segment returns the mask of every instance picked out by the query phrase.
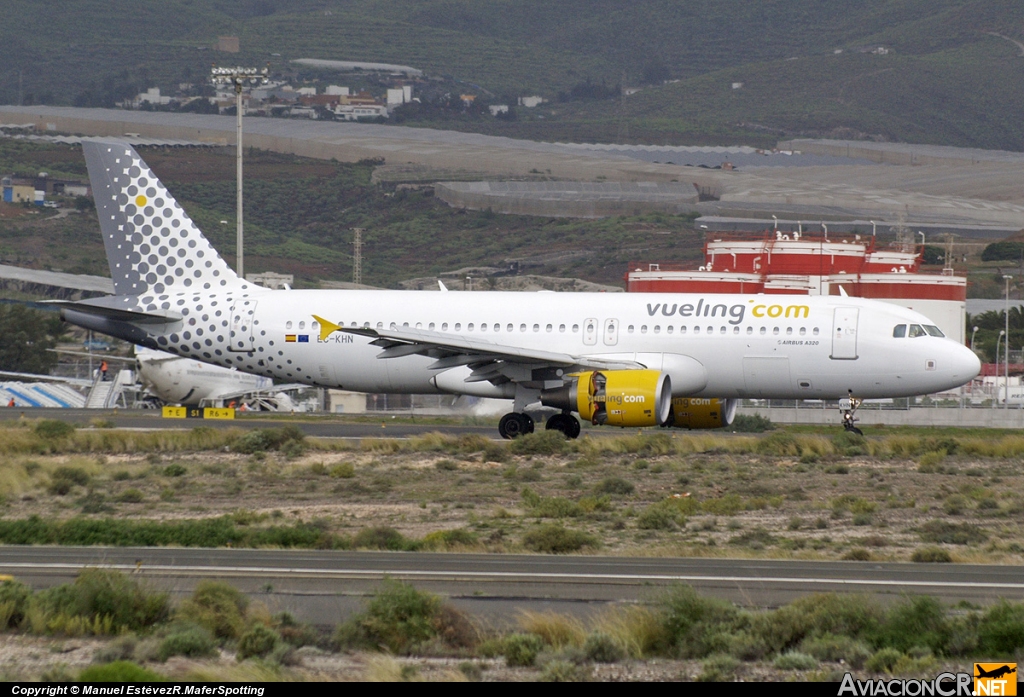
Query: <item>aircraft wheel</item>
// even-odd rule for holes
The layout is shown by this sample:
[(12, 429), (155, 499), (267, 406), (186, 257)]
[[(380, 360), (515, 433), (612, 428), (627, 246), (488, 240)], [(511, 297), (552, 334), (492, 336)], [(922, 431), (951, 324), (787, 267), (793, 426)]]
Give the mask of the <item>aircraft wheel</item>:
[(534, 420), (530, 415), (526, 413), (521, 414), (526, 423), (526, 428), (522, 433), (527, 434), (534, 433), (535, 429), (535, 424)]
[(569, 414), (556, 414), (548, 419), (545, 426), (547, 430), (556, 430), (562, 432), (568, 439), (574, 439), (578, 437), (581, 429), (579, 421), (573, 416)]
[(859, 436), (863, 436), (863, 434), (862, 430), (855, 426), (852, 426), (846, 429), (846, 430), (850, 432), (854, 433)]
[(532, 419), (526, 420), (529, 418), (524, 414), (514, 413), (510, 413), (503, 416), (499, 423), (499, 432), (502, 437), (506, 439), (513, 439), (530, 432), (532, 423)]

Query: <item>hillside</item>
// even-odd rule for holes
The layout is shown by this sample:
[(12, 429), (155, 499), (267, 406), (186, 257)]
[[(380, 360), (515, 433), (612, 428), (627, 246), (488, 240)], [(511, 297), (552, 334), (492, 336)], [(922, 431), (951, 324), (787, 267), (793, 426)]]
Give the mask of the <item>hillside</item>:
[[(17, 102), (21, 70), (23, 101), (100, 106), (155, 85), (169, 91), (182, 82), (203, 83), (212, 62), (271, 64), (274, 70), (315, 78), (313, 71), (295, 72), (288, 60), (301, 57), (394, 62), (412, 65), (493, 101), (535, 92), (552, 100), (545, 109), (521, 111), (518, 123), (481, 119), (431, 125), (541, 139), (765, 144), (776, 135), (837, 134), (988, 147), (1024, 148), (1020, 96), (1014, 89), (1024, 65), (1024, 4), (1010, 0), (767, 0), (756, 4), (740, 0), (639, 0), (627, 5), (609, 0), (542, 2), (538, 0), (243, 0), (82, 0), (45, 13), (29, 0), (8, 0), (0, 36), (0, 104)], [(603, 85), (604, 94), (614, 96), (621, 83), (645, 89), (627, 99), (587, 99), (580, 85)], [(232, 55), (209, 50), (218, 35), (239, 34), (243, 52)], [(884, 46), (887, 56), (862, 52)]]
[[(596, 220), (550, 219), (455, 210), (427, 192), (388, 189), (370, 183), (374, 163), (341, 164), (252, 150), (246, 154), (245, 238), (247, 272), (271, 271), (294, 274), (299, 287), (315, 286), (320, 281), (352, 280), (352, 227), (364, 227), (363, 283), (388, 288), (399, 288), (402, 281), (469, 267), (505, 268), (517, 261), (521, 273), (574, 278), (620, 287), (630, 259), (699, 259), (703, 242), (688, 216), (654, 215)], [(109, 276), (95, 211), (56, 218), (50, 211), (0, 204), (0, 263)], [(217, 148), (189, 150), (144, 149), (139, 151), (224, 257), (233, 262), (235, 246), (234, 150)], [(4, 173), (32, 174), (43, 169), (80, 176), (85, 166), (80, 148), (27, 143), (0, 138), (0, 167)], [(484, 274), (476, 274), (477, 283), (485, 283)]]

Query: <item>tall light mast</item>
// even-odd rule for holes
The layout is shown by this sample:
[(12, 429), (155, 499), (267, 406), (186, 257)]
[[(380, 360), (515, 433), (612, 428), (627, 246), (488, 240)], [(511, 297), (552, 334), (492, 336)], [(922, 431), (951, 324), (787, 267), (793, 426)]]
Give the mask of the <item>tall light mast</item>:
[(244, 278), (243, 231), (243, 167), (242, 118), (243, 114), (242, 95), (244, 87), (262, 85), (268, 82), (268, 68), (259, 69), (238, 67), (232, 68), (212, 67), (211, 78), (215, 85), (233, 85), (236, 96), (236, 159), (237, 193), (236, 232), (236, 271), (239, 277)]

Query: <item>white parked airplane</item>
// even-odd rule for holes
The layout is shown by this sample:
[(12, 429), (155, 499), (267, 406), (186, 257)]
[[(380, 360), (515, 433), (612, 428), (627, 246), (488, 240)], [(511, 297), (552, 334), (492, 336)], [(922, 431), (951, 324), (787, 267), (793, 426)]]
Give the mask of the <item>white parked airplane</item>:
[[(247, 401), (257, 398), (270, 398), (280, 409), (287, 410), (294, 408), (293, 401), (282, 391), (293, 390), (303, 386), (295, 384), (275, 386), (272, 379), (228, 368), (223, 368), (193, 359), (137, 346), (134, 358), (102, 354), (57, 349), (58, 353), (90, 357), (97, 361), (105, 360), (135, 364), (139, 381), (147, 390), (165, 403), (192, 406), (225, 404), (232, 400)], [(92, 380), (76, 380), (65, 378), (11, 373), (12, 376), (73, 383), (82, 386), (92, 386)], [(0, 370), (0, 375), (8, 374)]]
[(719, 295), (311, 290), (268, 290), (242, 280), (230, 269), (138, 154), (124, 142), (83, 142), (116, 296), (63, 304), (62, 315), (69, 322), (151, 348), (255, 374), (314, 385), (369, 392), (462, 394), (513, 400), (513, 409), (502, 418), (499, 430), (507, 438), (534, 430), (533, 414), (545, 406), (559, 410), (545, 424), (574, 438), (580, 432), (576, 414), (597, 424), (625, 426), (674, 425), (701, 429), (729, 424), (739, 398), (879, 398), (918, 395), (958, 387), (978, 374), (981, 363), (969, 349), (946, 338), (921, 314), (877, 301), (844, 297)]

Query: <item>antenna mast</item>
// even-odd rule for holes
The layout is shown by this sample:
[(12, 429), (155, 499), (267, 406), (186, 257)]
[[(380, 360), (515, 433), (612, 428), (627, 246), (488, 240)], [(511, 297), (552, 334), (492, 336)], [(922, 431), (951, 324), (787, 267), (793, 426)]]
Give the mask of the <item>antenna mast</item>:
[(362, 233), (365, 228), (353, 228), (354, 235), (353, 244), (353, 283), (361, 284), (362, 270)]

